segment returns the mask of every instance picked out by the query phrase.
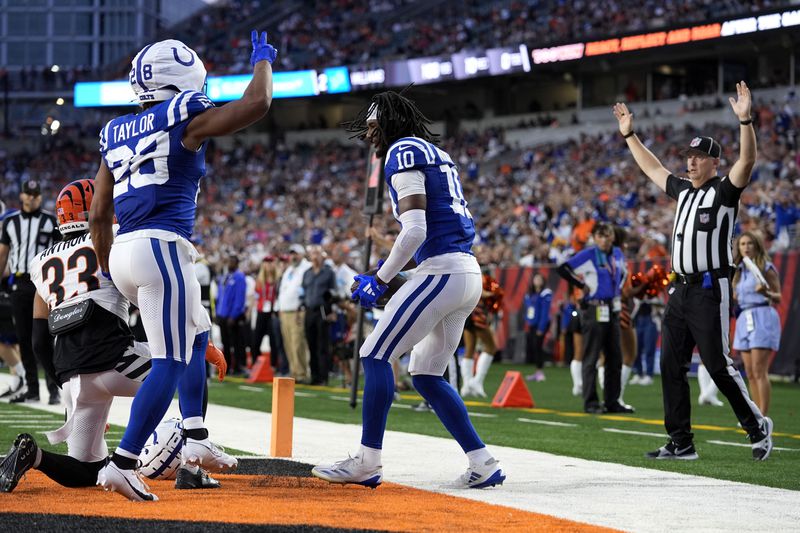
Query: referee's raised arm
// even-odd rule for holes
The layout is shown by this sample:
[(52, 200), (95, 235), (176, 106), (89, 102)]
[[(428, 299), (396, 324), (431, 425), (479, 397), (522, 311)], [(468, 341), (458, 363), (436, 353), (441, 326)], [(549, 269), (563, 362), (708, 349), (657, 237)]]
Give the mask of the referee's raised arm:
[(613, 108), (613, 112), (619, 123), (619, 129), (640, 169), (657, 185), (664, 191), (666, 191), (667, 179), (670, 173), (662, 164), (659, 160), (638, 138), (633, 128), (633, 119), (632, 114), (624, 103), (616, 103)]
[(751, 109), (751, 93), (745, 82), (742, 81), (736, 84), (737, 98), (728, 97), (733, 111), (740, 120), (740, 150), (739, 157), (732, 167), (729, 173), (729, 178), (732, 184), (739, 188), (744, 188), (749, 182), (756, 158), (756, 140), (755, 131), (752, 124)]

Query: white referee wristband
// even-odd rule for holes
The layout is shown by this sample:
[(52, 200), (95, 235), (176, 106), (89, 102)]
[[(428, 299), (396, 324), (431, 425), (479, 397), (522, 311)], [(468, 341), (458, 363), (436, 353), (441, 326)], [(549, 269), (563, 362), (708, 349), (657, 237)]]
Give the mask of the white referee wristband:
[(385, 283), (389, 283), (413, 257), (420, 246), (425, 241), (427, 234), (427, 227), (425, 209), (412, 209), (401, 214), (398, 219), (402, 226), (401, 230), (393, 245), (389, 255), (377, 273), (377, 277)]

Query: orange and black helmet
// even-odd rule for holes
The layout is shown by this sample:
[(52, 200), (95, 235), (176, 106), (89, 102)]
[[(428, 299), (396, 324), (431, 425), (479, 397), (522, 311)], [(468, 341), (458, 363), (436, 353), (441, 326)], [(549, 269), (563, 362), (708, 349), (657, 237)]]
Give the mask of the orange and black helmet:
[(82, 231), (87, 231), (89, 228), (89, 213), (94, 191), (94, 183), (92, 179), (81, 179), (72, 182), (66, 185), (59, 194), (56, 203), (56, 208), (58, 224), (58, 229), (62, 235)]

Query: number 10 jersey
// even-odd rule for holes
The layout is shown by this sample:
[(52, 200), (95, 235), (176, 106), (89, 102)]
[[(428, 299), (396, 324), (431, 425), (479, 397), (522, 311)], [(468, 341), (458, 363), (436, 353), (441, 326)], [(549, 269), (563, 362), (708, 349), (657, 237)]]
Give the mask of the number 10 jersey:
[(168, 231), (189, 239), (194, 227), (199, 180), (205, 173), (205, 143), (196, 151), (186, 149), (182, 143), (184, 131), (193, 118), (215, 105), (204, 94), (196, 91), (185, 91), (140, 113), (126, 115), (109, 121), (100, 133), (100, 152), (114, 179), (114, 206), (119, 226), (119, 235), (141, 230), (161, 230)]

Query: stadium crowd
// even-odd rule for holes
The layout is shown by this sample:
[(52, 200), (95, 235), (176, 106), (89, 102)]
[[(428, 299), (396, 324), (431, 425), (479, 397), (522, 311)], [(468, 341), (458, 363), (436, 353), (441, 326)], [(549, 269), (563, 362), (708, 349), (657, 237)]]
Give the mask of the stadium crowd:
[[(477, 243), (484, 262), (500, 265), (558, 263), (586, 243), (594, 220), (604, 220), (627, 228), (631, 236), (629, 251), (632, 258), (666, 257), (672, 222), (672, 208), (624, 155), (624, 146), (618, 135), (610, 133), (521, 150), (506, 144), (503, 130), (491, 129), (481, 133), (467, 132), (442, 140), (442, 146), (456, 158), (478, 231)], [(242, 254), (244, 268), (256, 267), (265, 253), (283, 254), (292, 243), (330, 245), (337, 243), (356, 253), (364, 240), (366, 219), (359, 210), (363, 199), (364, 148), (355, 144), (347, 148), (335, 143), (314, 146), (248, 145), (237, 142), (230, 151), (212, 143), (208, 150), (207, 178), (203, 181), (195, 239), (212, 264), (223, 263), (230, 251)], [(752, 183), (743, 196), (738, 228), (759, 231), (773, 251), (796, 246), (800, 216), (800, 156), (795, 142), (800, 121), (792, 104), (759, 106), (756, 111), (761, 150)], [(93, 177), (99, 160), (96, 151), (64, 134), (45, 138), (51, 145), (38, 150), (4, 154), (0, 161), (0, 196), (10, 208), (17, 205), (18, 185), (29, 178), (43, 183), (45, 206), (51, 208), (59, 187), (76, 178)], [(661, 127), (642, 132), (643, 137), (669, 168), (679, 172), (684, 163), (677, 150), (700, 131)], [(704, 125), (703, 132), (717, 139), (724, 148), (721, 169), (728, 168), (738, 149), (731, 125)], [(390, 215), (378, 218), (378, 231), (396, 231)]]
[[(289, 70), (341, 65), (368, 64), (380, 59), (419, 57), (451, 53), (470, 47), (489, 48), (510, 45), (542, 46), (603, 37), (629, 32), (646, 31), (763, 11), (793, 4), (785, 0), (727, 0), (720, 2), (681, 0), (667, 3), (650, 0), (617, 0), (564, 2), (557, 0), (507, 0), (489, 3), (476, 0), (452, 0), (422, 3), (418, 0), (347, 0), (274, 3), (261, 0), (224, 0), (198, 12), (168, 31), (169, 37), (185, 41), (203, 58), (210, 74), (235, 74), (249, 72), (249, 65), (245, 60), (251, 41), (231, 35), (246, 35), (246, 31), (230, 32), (231, 28), (248, 26), (246, 22), (278, 16), (273, 38), (281, 52), (275, 70)], [(7, 81), (10, 90), (41, 90), (70, 88), (73, 82), (126, 77), (132, 55), (115, 61), (116, 67), (99, 70), (84, 66), (53, 71), (50, 65), (31, 66), (15, 71), (0, 70), (0, 88)]]

